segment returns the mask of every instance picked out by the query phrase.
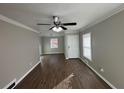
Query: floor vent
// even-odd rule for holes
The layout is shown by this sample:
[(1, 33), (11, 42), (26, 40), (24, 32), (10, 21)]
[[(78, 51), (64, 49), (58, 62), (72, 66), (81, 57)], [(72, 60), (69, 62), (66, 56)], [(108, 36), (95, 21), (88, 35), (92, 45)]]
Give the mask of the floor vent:
[(15, 82), (14, 82), (6, 89), (11, 89), (15, 86)]
[(14, 80), (9, 83), (9, 84), (4, 87), (4, 89), (13, 89), (15, 87), (16, 83), (16, 79), (14, 79)]

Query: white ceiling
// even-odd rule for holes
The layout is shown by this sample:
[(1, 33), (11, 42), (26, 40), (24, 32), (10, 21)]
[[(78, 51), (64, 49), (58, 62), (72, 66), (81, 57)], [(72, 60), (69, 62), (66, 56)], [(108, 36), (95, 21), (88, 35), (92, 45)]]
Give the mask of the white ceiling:
[(70, 33), (77, 32), (82, 28), (82, 29), (96, 21), (103, 18), (105, 16), (109, 14), (115, 10), (115, 9), (119, 8), (122, 4), (118, 3), (108, 3), (110, 4), (104, 3), (75, 3), (46, 3), (31, 3), (23, 4), (25, 3), (20, 4), (16, 4), (17, 3), (13, 4), (0, 4), (0, 14), (4, 15), (5, 16), (13, 19), (30, 27), (41, 32), (41, 35), (61, 35), (65, 34), (63, 32), (59, 33), (54, 33), (56, 32), (49, 31), (50, 26), (38, 26), (35, 24), (40, 23), (52, 23), (52, 16), (59, 16), (61, 21), (64, 22), (77, 22), (77, 26), (67, 26), (68, 30), (64, 32), (66, 32)]

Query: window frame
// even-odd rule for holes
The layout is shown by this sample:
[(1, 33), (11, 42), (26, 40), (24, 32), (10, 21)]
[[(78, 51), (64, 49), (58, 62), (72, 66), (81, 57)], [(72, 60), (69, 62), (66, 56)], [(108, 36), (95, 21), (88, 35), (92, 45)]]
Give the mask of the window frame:
[[(50, 38), (50, 48), (54, 49), (59, 47), (58, 44), (58, 38)], [(57, 40), (57, 47), (53, 47), (54, 45), (53, 44), (53, 40)]]
[[(91, 32), (86, 33), (82, 34), (82, 45), (83, 51), (82, 49), (83, 53), (82, 52), (83, 56), (83, 57), (89, 61), (92, 61), (92, 37), (91, 39), (92, 35), (91, 37)], [(91, 47), (88, 47), (84, 46), (84, 36), (89, 34), (90, 36), (90, 42), (89, 40), (90, 44), (89, 46)], [(84, 55), (84, 49), (89, 49), (90, 51), (90, 58)]]

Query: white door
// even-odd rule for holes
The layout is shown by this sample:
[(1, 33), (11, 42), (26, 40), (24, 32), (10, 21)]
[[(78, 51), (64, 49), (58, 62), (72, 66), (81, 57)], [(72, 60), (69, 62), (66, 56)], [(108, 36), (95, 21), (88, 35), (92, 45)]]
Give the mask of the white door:
[(79, 58), (79, 35), (68, 35), (67, 38), (67, 52), (68, 58)]

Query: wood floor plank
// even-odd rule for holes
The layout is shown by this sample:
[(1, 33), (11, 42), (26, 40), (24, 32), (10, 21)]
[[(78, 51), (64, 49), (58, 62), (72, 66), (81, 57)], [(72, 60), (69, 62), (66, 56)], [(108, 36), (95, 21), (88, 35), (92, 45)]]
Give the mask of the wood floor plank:
[(110, 87), (102, 80), (90, 69), (82, 62), (78, 59), (75, 59), (65, 60), (64, 54), (56, 54), (52, 55), (45, 55), (43, 56), (43, 60), (41, 64), (40, 64), (27, 76), (14, 88), (19, 89), (51, 89), (58, 85), (62, 85), (60, 83), (64, 84), (61, 82), (64, 81), (65, 83), (66, 78), (73, 73), (74, 75), (75, 76), (71, 78), (71, 83), (70, 83), (73, 89), (109, 89)]

